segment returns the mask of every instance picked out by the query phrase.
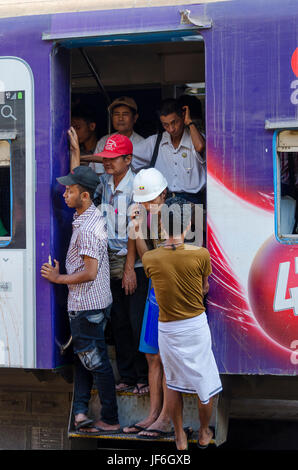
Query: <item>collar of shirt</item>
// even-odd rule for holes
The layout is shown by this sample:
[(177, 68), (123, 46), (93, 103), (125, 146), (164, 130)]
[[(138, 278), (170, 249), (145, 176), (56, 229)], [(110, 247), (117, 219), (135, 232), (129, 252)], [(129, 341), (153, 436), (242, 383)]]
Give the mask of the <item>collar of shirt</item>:
[(107, 182), (107, 183), (110, 187), (111, 192), (114, 194), (117, 192), (122, 193), (126, 192), (127, 188), (129, 188), (129, 192), (133, 191), (132, 190), (132, 185), (131, 181), (133, 177), (133, 174), (130, 168), (129, 168), (126, 174), (122, 180), (121, 180), (116, 189), (114, 187), (114, 182), (113, 175), (109, 175)]
[(82, 214), (78, 214), (76, 211), (73, 217), (73, 224), (72, 224), (74, 228), (78, 228), (79, 227), (93, 214), (95, 210), (97, 210), (96, 206), (92, 203)]
[(188, 148), (186, 149), (191, 149), (192, 141), (191, 139), (189, 129), (185, 128), (181, 139), (178, 147), (174, 148), (172, 142), (170, 134), (167, 131), (163, 132), (163, 135), (161, 141), (161, 145), (167, 144), (173, 147), (174, 149), (175, 151), (179, 151), (181, 147)]

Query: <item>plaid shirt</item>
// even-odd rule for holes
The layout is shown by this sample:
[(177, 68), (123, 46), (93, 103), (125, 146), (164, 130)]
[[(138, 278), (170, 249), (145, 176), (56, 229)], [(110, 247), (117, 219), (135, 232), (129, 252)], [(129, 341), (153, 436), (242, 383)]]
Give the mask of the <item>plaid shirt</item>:
[(73, 231), (66, 259), (66, 268), (67, 274), (71, 274), (84, 270), (84, 255), (94, 258), (98, 260), (98, 272), (95, 280), (76, 284), (68, 284), (69, 293), (68, 298), (68, 311), (82, 311), (106, 308), (112, 301), (112, 297), (110, 289), (110, 284), (109, 263), (107, 249), (107, 232), (105, 222), (101, 212), (92, 204), (89, 208), (80, 215), (74, 213), (73, 224)]

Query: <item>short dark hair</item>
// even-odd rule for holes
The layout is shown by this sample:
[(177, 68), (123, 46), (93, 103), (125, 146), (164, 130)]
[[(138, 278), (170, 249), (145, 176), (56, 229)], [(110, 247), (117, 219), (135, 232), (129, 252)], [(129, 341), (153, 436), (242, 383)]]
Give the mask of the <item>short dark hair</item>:
[(95, 189), (85, 187), (79, 184), (77, 184), (77, 186), (79, 189), (80, 195), (83, 192), (87, 192), (89, 195), (91, 200), (93, 200), (95, 191)]
[(112, 116), (114, 112), (118, 107), (124, 106), (128, 108), (131, 112), (134, 117), (137, 113), (138, 112), (127, 104), (121, 103), (120, 103), (116, 105), (112, 108), (111, 113)]
[(192, 212), (192, 208), (191, 203), (183, 199), (177, 197), (167, 198), (161, 209), (161, 221), (164, 229), (169, 237), (177, 237), (181, 235), (187, 228), (191, 221)]
[(183, 114), (183, 110), (181, 105), (180, 104), (177, 99), (172, 98), (168, 98), (170, 99), (163, 100), (160, 107), (159, 112), (159, 117), (163, 116), (167, 116), (170, 114), (175, 113), (180, 117), (182, 118)]
[(186, 95), (181, 95), (178, 99), (178, 101), (182, 109), (184, 106), (188, 106), (190, 111), (191, 117), (194, 119), (203, 119), (202, 108), (202, 106), (200, 100), (194, 96)]
[(74, 106), (71, 112), (71, 117), (74, 118), (78, 118), (82, 119), (89, 124), (93, 122), (97, 123), (96, 122), (96, 114), (94, 109), (90, 106), (79, 104), (75, 106)]

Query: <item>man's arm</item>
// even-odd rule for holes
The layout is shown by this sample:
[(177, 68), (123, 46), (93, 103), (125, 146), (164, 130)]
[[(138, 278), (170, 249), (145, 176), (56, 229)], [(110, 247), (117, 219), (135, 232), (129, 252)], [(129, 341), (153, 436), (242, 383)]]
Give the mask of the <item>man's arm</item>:
[(154, 135), (134, 144), (133, 149), (132, 168), (136, 171), (140, 170), (140, 169), (148, 167), (151, 160), (157, 136)]
[(70, 144), (70, 170), (72, 170), (78, 166), (80, 166), (80, 152), (79, 143), (76, 131), (72, 126), (68, 131), (69, 140)]
[(135, 240), (128, 238), (127, 251), (127, 255), (122, 281), (122, 286), (125, 290), (126, 295), (134, 293), (137, 287), (137, 282), (135, 270), (134, 268), (136, 256), (136, 245)]
[(203, 288), (203, 293), (204, 297), (208, 292), (209, 290), (209, 287), (208, 276), (204, 277), (203, 278), (202, 286)]
[(59, 262), (56, 260), (54, 260), (56, 266), (53, 266), (48, 263), (43, 263), (41, 270), (41, 276), (53, 283), (58, 284), (78, 284), (95, 280), (97, 275), (98, 267), (98, 260), (85, 255), (83, 256), (84, 264), (84, 268), (82, 271), (72, 274), (60, 274), (59, 269)]
[(188, 106), (184, 106), (183, 108), (185, 112), (184, 122), (185, 126), (189, 128), (191, 138), (196, 152), (201, 153), (205, 148), (205, 140), (198, 130), (196, 126), (197, 125), (191, 124), (192, 120), (190, 115), (190, 111)]
[(129, 213), (131, 220), (129, 227), (130, 236), (135, 242), (136, 249), (141, 260), (145, 252), (148, 251), (148, 248), (145, 240), (146, 238), (144, 231), (147, 227), (146, 217), (147, 213), (144, 207), (140, 204), (134, 204), (129, 208)]
[(103, 158), (101, 156), (97, 156), (93, 154), (89, 154), (87, 155), (81, 155), (80, 159), (82, 163), (83, 162), (90, 163), (90, 162), (101, 163), (103, 162)]

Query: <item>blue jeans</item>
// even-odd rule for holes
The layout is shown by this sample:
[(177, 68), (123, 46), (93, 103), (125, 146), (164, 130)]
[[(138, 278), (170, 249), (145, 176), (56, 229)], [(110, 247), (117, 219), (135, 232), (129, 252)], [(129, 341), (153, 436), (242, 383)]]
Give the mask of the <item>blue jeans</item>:
[(101, 420), (108, 424), (118, 424), (118, 413), (115, 386), (115, 382), (112, 368), (108, 356), (107, 347), (105, 342), (104, 331), (109, 313), (109, 308), (101, 310), (75, 311), (69, 312), (69, 318), (75, 356), (75, 376), (73, 410), (75, 415), (79, 413), (87, 414), (89, 401), (91, 396), (91, 391), (93, 382), (97, 388), (101, 406)]

